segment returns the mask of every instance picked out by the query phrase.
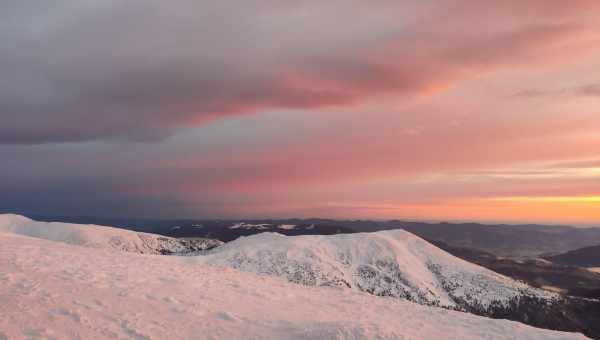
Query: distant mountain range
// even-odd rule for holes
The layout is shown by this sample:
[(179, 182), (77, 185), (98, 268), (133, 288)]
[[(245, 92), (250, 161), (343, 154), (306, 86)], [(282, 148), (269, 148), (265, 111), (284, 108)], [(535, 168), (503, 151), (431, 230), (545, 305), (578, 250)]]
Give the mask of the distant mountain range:
[(231, 221), (225, 222), (205, 221), (202, 223), (188, 224), (180, 226), (175, 226), (161, 233), (170, 237), (185, 238), (191, 238), (200, 237), (217, 239), (224, 242), (232, 241), (240, 237), (253, 235), (266, 232), (273, 232), (288, 236), (311, 235), (328, 235), (354, 233), (355, 231), (349, 228), (342, 226), (323, 224), (303, 224), (269, 223), (255, 223), (235, 222)]
[(451, 246), (441, 241), (430, 241), (435, 245), (440, 248), (455, 256), (487, 268), (517, 280), (523, 281), (534, 287), (542, 288), (559, 292), (563, 294), (587, 298), (600, 299), (600, 274), (578, 266), (555, 263), (545, 259), (539, 258), (516, 259), (499, 257), (491, 253), (474, 249)]
[(571, 251), (565, 253), (552, 256), (546, 256), (545, 258), (552, 262), (561, 264), (584, 267), (600, 267), (600, 245), (595, 246), (586, 247)]

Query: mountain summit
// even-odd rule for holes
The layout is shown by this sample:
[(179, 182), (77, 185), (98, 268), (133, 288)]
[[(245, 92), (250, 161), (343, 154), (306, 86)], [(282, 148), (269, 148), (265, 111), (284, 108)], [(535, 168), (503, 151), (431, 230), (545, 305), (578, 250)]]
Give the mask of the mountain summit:
[(381, 232), (332, 235), (312, 235), (288, 237), (275, 233), (264, 233), (248, 237), (243, 237), (215, 249), (198, 260), (211, 265), (226, 266), (240, 270), (284, 278), (289, 281), (310, 286), (332, 286), (363, 291), (376, 295), (402, 298), (422, 304), (440, 306), (460, 310), (485, 309), (495, 306), (506, 306), (514, 300), (525, 296), (550, 301), (557, 298), (556, 294), (537, 289), (451, 255), (420, 238), (404, 230), (390, 230)]

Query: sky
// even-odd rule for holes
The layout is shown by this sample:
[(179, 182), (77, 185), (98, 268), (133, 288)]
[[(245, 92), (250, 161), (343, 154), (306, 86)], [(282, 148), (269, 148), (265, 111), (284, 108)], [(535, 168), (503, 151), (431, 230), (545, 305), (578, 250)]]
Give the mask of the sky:
[(50, 4), (36, 1), (4, 0), (0, 7), (0, 211), (50, 215), (227, 218), (308, 217), (557, 223), (600, 226), (600, 2), (593, 0), (512, 0), (500, 1), (444, 0), (216, 1), (106, 0), (54, 1)]

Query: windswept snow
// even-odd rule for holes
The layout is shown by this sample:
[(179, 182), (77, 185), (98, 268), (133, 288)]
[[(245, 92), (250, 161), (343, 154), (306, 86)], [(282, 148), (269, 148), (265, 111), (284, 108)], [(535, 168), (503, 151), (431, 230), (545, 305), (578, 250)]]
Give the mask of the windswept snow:
[(248, 224), (243, 222), (239, 222), (227, 228), (230, 229), (245, 229), (254, 230), (252, 229), (259, 230), (268, 230), (270, 226), (269, 224)]
[(376, 295), (398, 297), (424, 304), (460, 309), (467, 307), (487, 308), (491, 305), (505, 304), (515, 298), (525, 295), (551, 300), (556, 294), (532, 288), (527, 285), (455, 257), (412, 234), (403, 230), (393, 230), (373, 233), (330, 235), (325, 236), (313, 235), (288, 237), (275, 233), (264, 233), (238, 239), (213, 250), (197, 260), (210, 265), (230, 267), (244, 271), (282, 277), (292, 282), (312, 286), (333, 286), (369, 292)]
[[(367, 339), (584, 339), (583, 335), (538, 329), (514, 322), (489, 319), (468, 314), (423, 306), (396, 299), (377, 298), (357, 291), (294, 285), (281, 280), (233, 270), (202, 265), (188, 257), (154, 256), (114, 251), (109, 248), (88, 248), (13, 234), (9, 232), (27, 233), (61, 241), (64, 237), (57, 237), (55, 229), (44, 231), (6, 225), (6, 217), (0, 223), (3, 227), (0, 233), (0, 339), (77, 339)], [(105, 234), (97, 228), (82, 227), (86, 232), (73, 227), (67, 231), (71, 243), (88, 245), (102, 241), (115, 230), (109, 229)], [(418, 243), (406, 255), (410, 259), (421, 256), (418, 251), (425, 251)], [(431, 277), (417, 269), (415, 276)], [(366, 244), (370, 252), (379, 252)], [(261, 239), (254, 239), (253, 243), (257, 245)], [(49, 223), (45, 228), (56, 227)], [(292, 252), (302, 252), (297, 247)]]
[(222, 244), (215, 240), (193, 241), (181, 240), (152, 234), (136, 232), (115, 228), (100, 226), (53, 222), (49, 223), (35, 221), (20, 215), (8, 214), (1, 214), (0, 219), (0, 232), (6, 232), (54, 241), (62, 242), (74, 245), (117, 250), (145, 254), (186, 253), (194, 251), (201, 251)]
[(282, 224), (277, 226), (279, 227), (277, 228), (284, 230), (292, 230), (297, 227), (295, 226), (297, 225), (289, 224)]
[(275, 228), (283, 230), (292, 230), (297, 227), (297, 225), (287, 224), (282, 224), (274, 226), (275, 225), (268, 224), (262, 223), (264, 224), (251, 224), (243, 222), (240, 222), (228, 227), (228, 229), (237, 229), (260, 230), (268, 230), (272, 228)]

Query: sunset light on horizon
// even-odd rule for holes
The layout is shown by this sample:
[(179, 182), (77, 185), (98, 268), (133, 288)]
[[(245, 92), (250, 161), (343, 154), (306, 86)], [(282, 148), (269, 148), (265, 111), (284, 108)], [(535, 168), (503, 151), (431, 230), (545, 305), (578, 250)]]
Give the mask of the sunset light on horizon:
[(0, 212), (47, 215), (179, 218), (261, 218), (316, 217), (346, 219), (398, 219), (560, 224), (600, 227), (600, 1), (577, 0), (473, 1), (366, 1), (350, 0), (283, 2), (264, 0), (203, 2), (193, 1), (57, 1), (51, 6), (30, 6), (28, 2), (9, 0), (9, 6), (0, 5), (0, 70)]

